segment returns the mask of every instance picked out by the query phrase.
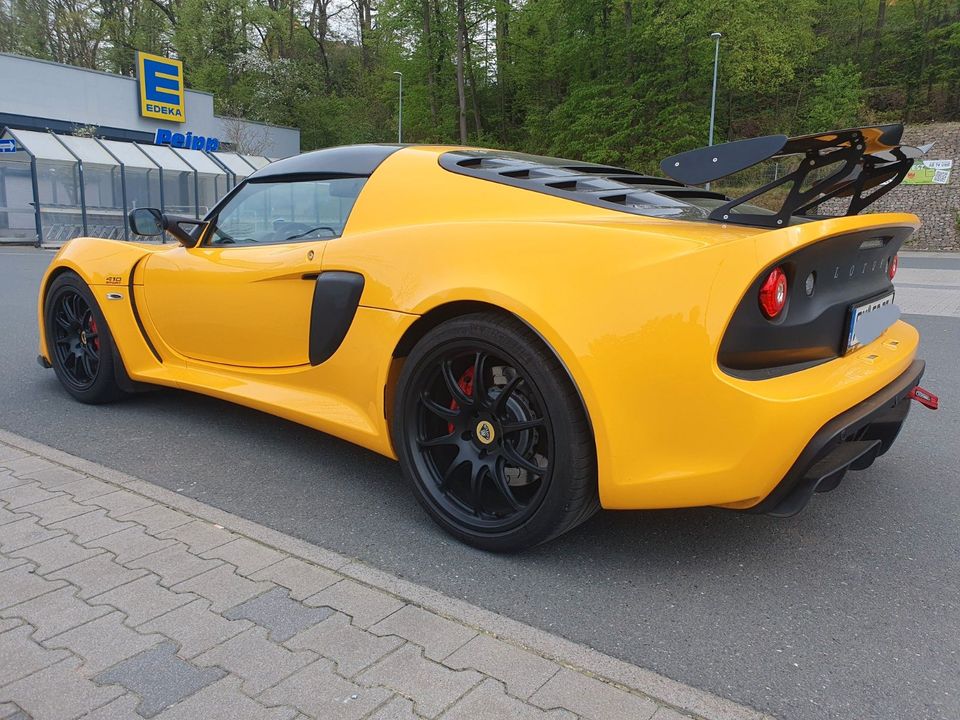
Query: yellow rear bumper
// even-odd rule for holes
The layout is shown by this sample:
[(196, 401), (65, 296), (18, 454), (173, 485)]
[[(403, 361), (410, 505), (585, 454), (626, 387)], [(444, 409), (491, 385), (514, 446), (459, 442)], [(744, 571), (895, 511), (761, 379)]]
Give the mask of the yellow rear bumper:
[(745, 380), (731, 377), (714, 365), (711, 378), (686, 378), (697, 394), (674, 390), (673, 383), (684, 383), (682, 375), (665, 370), (662, 386), (649, 393), (624, 393), (620, 404), (644, 409), (646, 417), (629, 424), (608, 425), (613, 471), (600, 479), (601, 504), (606, 508), (625, 509), (660, 508), (711, 505), (745, 508), (758, 504), (776, 487), (820, 428), (835, 417), (884, 388), (905, 372), (915, 358), (919, 337), (915, 328), (899, 320), (874, 342), (850, 354), (809, 369), (766, 380)]

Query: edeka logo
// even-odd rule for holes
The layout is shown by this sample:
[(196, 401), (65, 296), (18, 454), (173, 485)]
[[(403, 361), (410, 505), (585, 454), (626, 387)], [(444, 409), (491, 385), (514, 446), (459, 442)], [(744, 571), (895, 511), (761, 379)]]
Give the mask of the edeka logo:
[(185, 134), (181, 133), (175, 133), (166, 129), (158, 129), (155, 136), (154, 144), (159, 145), (169, 145), (175, 148), (180, 148), (198, 150), (209, 152), (215, 152), (219, 150), (220, 142), (218, 138), (193, 135), (190, 131)]
[(140, 112), (141, 116), (175, 122), (185, 122), (184, 90), (183, 79), (183, 66), (181, 61), (145, 53), (137, 52), (137, 71), (139, 82)]

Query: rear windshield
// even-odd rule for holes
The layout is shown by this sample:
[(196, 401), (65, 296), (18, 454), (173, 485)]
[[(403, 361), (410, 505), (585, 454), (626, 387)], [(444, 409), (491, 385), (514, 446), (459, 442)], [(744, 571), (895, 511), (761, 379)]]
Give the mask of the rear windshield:
[[(729, 200), (723, 194), (685, 185), (666, 178), (645, 175), (629, 170), (609, 166), (506, 151), (458, 150), (445, 153), (440, 157), (440, 165), (450, 171), (596, 206), (639, 215), (695, 220), (708, 220), (710, 212)], [(733, 211), (772, 214), (766, 209), (741, 204)]]

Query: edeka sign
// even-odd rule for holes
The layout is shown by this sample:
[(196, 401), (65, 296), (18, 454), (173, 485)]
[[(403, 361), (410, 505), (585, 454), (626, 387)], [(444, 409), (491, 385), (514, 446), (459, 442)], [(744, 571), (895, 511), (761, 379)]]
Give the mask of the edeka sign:
[(145, 117), (181, 123), (185, 121), (183, 66), (181, 61), (145, 53), (137, 52), (137, 73), (139, 82), (140, 114)]
[(157, 129), (153, 144), (160, 145), (167, 145), (177, 148), (199, 150), (207, 152), (215, 152), (219, 150), (220, 142), (218, 138), (194, 135), (190, 132), (184, 133), (175, 133), (166, 129)]

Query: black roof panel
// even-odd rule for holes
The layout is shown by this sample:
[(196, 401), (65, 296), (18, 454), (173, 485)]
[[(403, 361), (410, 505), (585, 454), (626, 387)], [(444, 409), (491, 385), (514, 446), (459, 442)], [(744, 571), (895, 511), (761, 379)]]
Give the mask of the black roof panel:
[(335, 147), (309, 152), (276, 161), (256, 171), (249, 176), (249, 180), (256, 181), (294, 176), (320, 175), (369, 177), (384, 160), (403, 146), (398, 144), (367, 144)]

